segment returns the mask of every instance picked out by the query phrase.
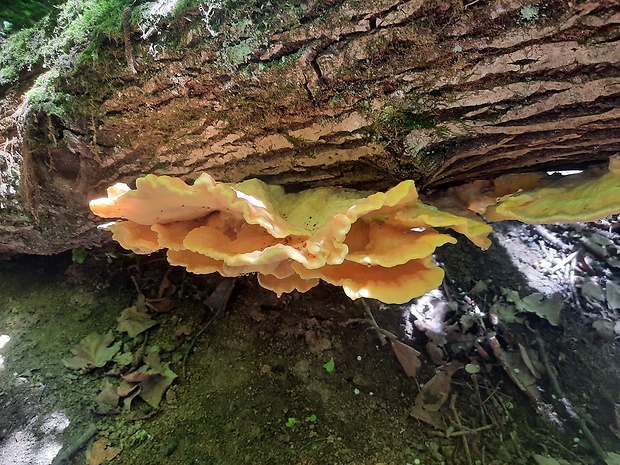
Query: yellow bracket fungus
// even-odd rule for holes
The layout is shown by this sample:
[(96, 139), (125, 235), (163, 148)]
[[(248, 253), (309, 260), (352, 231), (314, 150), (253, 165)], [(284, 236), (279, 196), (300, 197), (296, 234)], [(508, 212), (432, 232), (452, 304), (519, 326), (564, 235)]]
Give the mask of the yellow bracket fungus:
[(596, 221), (620, 211), (620, 155), (616, 155), (610, 158), (608, 171), (602, 173), (598, 167), (587, 170), (580, 174), (567, 176), (557, 180), (549, 180), (540, 187), (527, 191), (513, 194), (503, 199), (496, 205), (490, 206), (485, 212), (485, 217), (492, 221), (499, 221), (512, 219), (531, 224), (540, 224), (560, 222), (579, 222)]
[(438, 233), (433, 227), (447, 227), (466, 235), (475, 243), (485, 248), (490, 244), (487, 238), (491, 228), (480, 219), (448, 213), (420, 202), (413, 181), (404, 181), (386, 192), (373, 193), (341, 188), (320, 188), (287, 194), (282, 187), (270, 185), (254, 179), (235, 184), (217, 183), (208, 174), (203, 174), (191, 185), (172, 177), (151, 175), (138, 179), (134, 190), (121, 183), (108, 189), (108, 197), (90, 202), (91, 211), (103, 218), (123, 218), (109, 226), (114, 238), (124, 247), (142, 255), (166, 248), (169, 262), (199, 274), (218, 272), (225, 277), (257, 272), (260, 285), (279, 294), (296, 290), (304, 292), (317, 285), (320, 279), (342, 287), (350, 298), (373, 297), (388, 303), (404, 303), (439, 286), (444, 272), (431, 261), (436, 247), (457, 241), (452, 236)]
[[(491, 180), (478, 180), (431, 194), (422, 200), (438, 208), (463, 218), (481, 215), (490, 221), (516, 220), (530, 224), (549, 224), (559, 222), (579, 222), (596, 221), (616, 213), (620, 212), (620, 154), (611, 156), (607, 170), (600, 166), (592, 167), (581, 173), (558, 177), (540, 173), (510, 174)], [(484, 244), (484, 237), (475, 239), (476, 223), (469, 225), (465, 222), (461, 227), (468, 229), (470, 238), (479, 245)], [(432, 226), (441, 226), (435, 222)]]
[(514, 219), (529, 223), (592, 221), (620, 211), (620, 155), (612, 157), (607, 172), (597, 168), (558, 180), (539, 174), (506, 175), (491, 181), (477, 181), (420, 199), (412, 181), (404, 181), (386, 192), (373, 193), (341, 188), (320, 188), (287, 194), (283, 188), (254, 179), (235, 184), (219, 183), (204, 173), (191, 185), (172, 177), (151, 175), (138, 179), (134, 190), (121, 183), (108, 189), (108, 197), (91, 201), (90, 207), (95, 214), (107, 218), (123, 218), (108, 227), (120, 245), (142, 255), (167, 248), (168, 262), (199, 274), (218, 272), (225, 277), (257, 272), (259, 284), (279, 294), (295, 290), (306, 292), (322, 280), (341, 287), (350, 298), (370, 297), (389, 303), (404, 303), (439, 286), (445, 274), (431, 260), (436, 247), (457, 241), (452, 236), (438, 233), (435, 228), (449, 228), (468, 237), (473, 243), (484, 249), (490, 247), (490, 228), (479, 215), (493, 221)]

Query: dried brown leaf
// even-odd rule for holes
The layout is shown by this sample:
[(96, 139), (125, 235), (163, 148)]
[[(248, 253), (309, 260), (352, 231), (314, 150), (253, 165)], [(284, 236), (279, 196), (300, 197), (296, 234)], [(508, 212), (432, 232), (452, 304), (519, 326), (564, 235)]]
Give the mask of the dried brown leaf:
[[(158, 353), (154, 352), (150, 352), (144, 359), (145, 363), (140, 369), (124, 376), (123, 378), (126, 383), (139, 383), (140, 388), (139, 395), (143, 400), (153, 407), (158, 407), (168, 387), (173, 383), (177, 376), (169, 367), (169, 363), (162, 364)], [(130, 402), (126, 403), (126, 409)]]
[(141, 390), (141, 385), (139, 384), (135, 384), (132, 391), (123, 399), (123, 408), (126, 412), (131, 410), (131, 404), (135, 397), (139, 395)]
[(175, 373), (168, 369), (166, 374), (162, 375), (153, 375), (141, 382), (142, 389), (139, 395), (146, 402), (154, 408), (158, 407), (166, 391), (177, 376)]
[(176, 292), (176, 286), (168, 279), (168, 275), (171, 269), (168, 269), (165, 275), (164, 275), (160, 284), (157, 296), (159, 300), (163, 297), (169, 297)]
[(117, 391), (117, 387), (113, 385), (110, 381), (106, 379), (103, 387), (101, 393), (97, 396), (96, 401), (99, 406), (103, 405), (115, 408), (117, 407), (119, 400), (119, 395)]
[(190, 323), (186, 323), (178, 328), (175, 332), (175, 337), (187, 336), (193, 333), (194, 329), (194, 325)]
[(103, 335), (95, 333), (89, 335), (82, 339), (78, 345), (74, 346), (71, 351), (75, 356), (63, 361), (64, 365), (71, 369), (81, 369), (85, 371), (89, 371), (95, 368), (102, 367), (115, 356), (120, 349), (122, 343), (120, 341), (110, 347), (115, 338), (111, 332)]
[(124, 381), (117, 387), (117, 392), (120, 397), (126, 397), (130, 395), (136, 391), (138, 387), (138, 385), (134, 383), (126, 382), (128, 381)]
[(425, 410), (421, 405), (414, 405), (410, 408), (409, 412), (411, 416), (440, 430), (444, 428), (444, 425), (442, 421), (442, 415), (438, 412)]
[(423, 387), (416, 397), (415, 404), (419, 405), (428, 411), (438, 411), (448, 398), (451, 388), (451, 378), (456, 368), (449, 366), (445, 366), (434, 375)]
[(122, 311), (120, 316), (116, 318), (118, 322), (117, 329), (120, 332), (127, 332), (130, 337), (135, 337), (142, 332), (157, 324), (151, 317), (147, 311), (143, 310), (137, 306), (131, 306)]
[(147, 306), (158, 313), (167, 313), (171, 311), (178, 305), (178, 301), (173, 299), (167, 298), (159, 298), (157, 299), (148, 299), (146, 302)]
[(421, 364), (419, 357), (420, 356), (420, 352), (405, 344), (397, 340), (391, 338), (391, 342), (393, 350), (398, 360), (406, 374), (411, 377), (416, 377)]
[(123, 376), (124, 380), (130, 383), (138, 383), (145, 380), (152, 375), (143, 372), (137, 371), (133, 372)]
[(93, 443), (91, 450), (87, 452), (87, 456), (86, 465), (100, 465), (115, 458), (120, 453), (122, 449), (115, 447), (111, 447), (111, 442), (108, 438), (102, 437)]

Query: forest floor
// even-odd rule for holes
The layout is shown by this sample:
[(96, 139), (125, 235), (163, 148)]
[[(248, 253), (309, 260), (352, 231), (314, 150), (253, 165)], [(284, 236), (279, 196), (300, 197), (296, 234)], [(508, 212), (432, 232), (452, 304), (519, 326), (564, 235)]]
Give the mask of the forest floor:
[(170, 266), (159, 256), (137, 257), (110, 250), (52, 257), (24, 257), (0, 263), (0, 465), (43, 464), (131, 464), (380, 465), (620, 464), (620, 293), (620, 238), (612, 221), (586, 225), (524, 226), (507, 223), (496, 227), (492, 247), (484, 253), (461, 238), (458, 245), (441, 247), (436, 258), (447, 272), (444, 287), (406, 306), (351, 302), (341, 290), (324, 284), (306, 293), (277, 296), (259, 287), (254, 276), (225, 280), (217, 276), (195, 276)]

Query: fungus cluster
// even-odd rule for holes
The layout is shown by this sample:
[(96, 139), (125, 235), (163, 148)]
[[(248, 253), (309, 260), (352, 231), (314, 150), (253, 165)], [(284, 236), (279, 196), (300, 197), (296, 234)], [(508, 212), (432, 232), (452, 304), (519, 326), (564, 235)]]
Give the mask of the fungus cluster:
[(149, 175), (138, 179), (134, 191), (123, 183), (108, 188), (108, 197), (91, 201), (91, 210), (103, 218), (123, 218), (107, 226), (115, 239), (125, 248), (142, 255), (167, 248), (167, 259), (173, 265), (184, 266), (188, 271), (199, 274), (218, 272), (225, 277), (257, 272), (259, 284), (280, 294), (296, 290), (304, 292), (317, 285), (320, 280), (342, 287), (350, 298), (371, 297), (387, 303), (404, 303), (439, 286), (445, 273), (431, 261), (436, 247), (457, 241), (452, 235), (439, 233), (435, 228), (449, 228), (468, 237), (473, 243), (484, 249), (488, 248), (490, 228), (479, 215), (493, 221), (513, 219), (529, 223), (545, 223), (596, 220), (620, 211), (620, 155), (612, 157), (607, 172), (597, 168), (558, 180), (539, 174), (506, 175), (491, 181), (477, 181), (420, 199), (412, 181), (404, 181), (385, 192), (372, 193), (340, 188), (317, 188), (289, 194), (280, 186), (270, 185), (256, 179), (233, 184), (217, 182), (207, 174), (202, 174), (191, 186), (176, 177)]
[(116, 240), (125, 248), (143, 255), (167, 248), (167, 259), (173, 265), (184, 266), (188, 271), (199, 274), (218, 272), (225, 277), (257, 272), (260, 285), (279, 294), (296, 290), (304, 293), (322, 280), (342, 287), (350, 298), (371, 297), (387, 303), (404, 303), (440, 285), (445, 273), (432, 262), (432, 254), (440, 245), (457, 242), (451, 235), (438, 233), (435, 227), (447, 227), (466, 235), (479, 246), (488, 248), (490, 227), (477, 218), (452, 214), (420, 202), (413, 181), (404, 181), (386, 192), (371, 193), (339, 188), (319, 188), (288, 194), (283, 188), (254, 179), (235, 184), (217, 183), (208, 174), (202, 174), (191, 186), (174, 177), (149, 175), (137, 180), (135, 191), (124, 184), (118, 184), (108, 189), (108, 197), (91, 201), (90, 207), (95, 214), (107, 218), (124, 218), (108, 226)]
[(490, 221), (516, 220), (527, 224), (548, 224), (562, 222), (580, 222), (595, 221), (620, 212), (620, 154), (611, 156), (607, 170), (600, 166), (594, 166), (578, 174), (559, 176), (540, 173), (508, 174), (492, 180), (479, 180), (449, 189), (430, 196), (427, 201), (439, 207), (461, 215), (474, 212), (483, 216)]

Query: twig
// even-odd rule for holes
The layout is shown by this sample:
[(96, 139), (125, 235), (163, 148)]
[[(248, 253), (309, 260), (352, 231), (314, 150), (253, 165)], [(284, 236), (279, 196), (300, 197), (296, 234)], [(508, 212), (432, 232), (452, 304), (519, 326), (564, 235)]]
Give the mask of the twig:
[(566, 244), (548, 231), (546, 228), (540, 225), (534, 226), (534, 231), (545, 240), (555, 247), (555, 248), (559, 249), (563, 251), (568, 251), (573, 249), (571, 246)]
[(476, 398), (477, 399), (480, 406), (480, 409), (482, 417), (482, 422), (485, 423), (487, 422), (488, 414), (485, 404), (482, 400), (476, 374), (473, 374), (471, 377), (474, 386), (474, 390)]
[(550, 272), (554, 272), (562, 268), (563, 268), (571, 262), (572, 262), (578, 253), (578, 251), (574, 251), (559, 262), (556, 265), (549, 269)]
[(463, 429), (449, 434), (446, 434), (446, 437), (450, 437), (461, 436), (469, 434), (472, 434), (488, 430), (494, 427), (494, 425), (492, 424), (488, 424), (486, 425), (471, 429)]
[(132, 275), (131, 278), (137, 291), (138, 295), (143, 295), (139, 286), (137, 282), (137, 281), (136, 277)]
[[(459, 417), (455, 404), (457, 396), (456, 394), (452, 394), (450, 401), (450, 408), (453, 413), (454, 417), (454, 421), (461, 431), (469, 431), (466, 429), (464, 429)], [(465, 451), (467, 463), (469, 465), (473, 465), (473, 463), (467, 439), (463, 436), (462, 441)], [(458, 434), (456, 432), (450, 435), (453, 436)], [(465, 433), (461, 433), (461, 435), (467, 434)]]
[[(385, 333), (386, 331), (379, 327), (378, 323), (376, 321), (368, 304), (364, 298), (359, 300), (360, 304), (369, 318), (371, 324), (376, 331), (380, 340), (382, 345), (386, 345), (387, 343), (386, 335)], [(396, 336), (389, 333), (392, 337), (396, 338)]]
[(333, 436), (332, 435), (328, 435), (330, 436), (322, 437), (318, 438), (309, 442), (305, 444), (299, 448), (300, 451), (313, 444), (323, 441), (330, 442), (330, 440), (333, 440)]
[(74, 454), (80, 449), (89, 441), (91, 437), (95, 435), (97, 431), (97, 426), (93, 423), (91, 423), (81, 436), (74, 442), (66, 447), (56, 456), (52, 462), (52, 465), (59, 465), (65, 462), (69, 463), (69, 461)]

